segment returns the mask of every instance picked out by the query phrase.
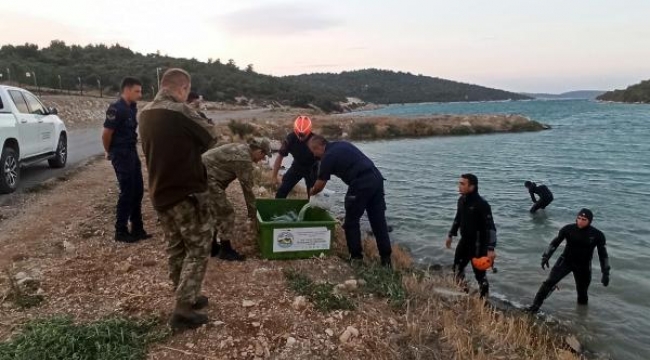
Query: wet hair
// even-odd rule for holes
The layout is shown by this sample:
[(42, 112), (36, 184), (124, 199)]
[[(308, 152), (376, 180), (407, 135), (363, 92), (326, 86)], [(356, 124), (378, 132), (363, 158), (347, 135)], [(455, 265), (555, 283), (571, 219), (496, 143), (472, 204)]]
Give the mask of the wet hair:
[(124, 77), (121, 82), (120, 89), (122, 92), (125, 88), (130, 87), (128, 88), (135, 86), (142, 86), (142, 82), (138, 79), (134, 77)]
[(528, 188), (532, 187), (534, 183), (530, 181), (525, 181), (524, 185), (527, 189)]
[(462, 174), (461, 177), (468, 180), (469, 185), (474, 185), (477, 190), (478, 188), (478, 179), (476, 175), (469, 173), (465, 173), (467, 174)]
[(178, 68), (170, 68), (164, 73), (161, 79), (161, 87), (165, 87), (175, 89), (182, 87), (184, 85), (191, 83), (191, 78), (190, 74), (186, 71), (182, 69)]

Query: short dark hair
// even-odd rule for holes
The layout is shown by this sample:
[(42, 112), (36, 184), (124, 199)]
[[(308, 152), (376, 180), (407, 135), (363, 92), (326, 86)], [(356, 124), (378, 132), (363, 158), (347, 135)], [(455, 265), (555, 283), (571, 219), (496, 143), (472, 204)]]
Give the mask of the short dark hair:
[(134, 77), (126, 77), (121, 80), (120, 90), (122, 91), (127, 87), (138, 86), (142, 86), (142, 82), (138, 79)]
[(193, 91), (191, 91), (188, 95), (187, 102), (189, 103), (197, 99), (201, 99), (200, 98), (199, 94)]
[(525, 181), (524, 186), (527, 188), (529, 188), (534, 184), (530, 181)]
[(321, 135), (316, 134), (312, 134), (311, 138), (309, 140), (310, 143), (315, 143), (318, 145), (323, 145), (323, 146), (327, 144), (327, 140)]
[(467, 179), (469, 183), (469, 185), (473, 185), (476, 187), (478, 187), (478, 177), (471, 173), (461, 174), (461, 178)]

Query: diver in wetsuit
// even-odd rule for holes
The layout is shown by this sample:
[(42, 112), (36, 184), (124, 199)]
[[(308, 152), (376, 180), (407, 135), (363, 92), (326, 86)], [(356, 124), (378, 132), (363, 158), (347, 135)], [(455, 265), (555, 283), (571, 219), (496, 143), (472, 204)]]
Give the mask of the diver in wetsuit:
[[(554, 200), (553, 195), (549, 188), (545, 185), (538, 185), (530, 181), (526, 181), (524, 184), (527, 189), (528, 189), (531, 199), (534, 204), (529, 210), (532, 215), (539, 209), (544, 209)], [(535, 194), (539, 195), (539, 200), (535, 199)]]
[(548, 277), (543, 283), (537, 293), (532, 304), (526, 310), (533, 313), (538, 311), (544, 301), (551, 293), (557, 284), (569, 273), (573, 273), (576, 285), (578, 304), (584, 305), (588, 304), (588, 290), (591, 280), (591, 265), (594, 248), (597, 248), (602, 276), (601, 281), (606, 288), (609, 284), (610, 278), (610, 269), (605, 236), (601, 231), (592, 226), (593, 214), (589, 209), (583, 208), (578, 214), (575, 223), (564, 226), (559, 232), (558, 236), (554, 239), (542, 256), (542, 269), (549, 267), (549, 260), (556, 249), (565, 239), (567, 243), (563, 253), (555, 263)]

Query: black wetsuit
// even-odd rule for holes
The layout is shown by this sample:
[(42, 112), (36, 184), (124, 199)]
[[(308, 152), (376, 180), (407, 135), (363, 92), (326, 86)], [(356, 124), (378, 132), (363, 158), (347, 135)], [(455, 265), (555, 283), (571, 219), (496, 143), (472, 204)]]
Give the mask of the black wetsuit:
[[(461, 280), (464, 279), (464, 270), (472, 258), (486, 256), (488, 251), (493, 251), (496, 245), (496, 230), (491, 211), (490, 205), (476, 191), (460, 197), (458, 201), (456, 215), (449, 236), (456, 236), (460, 228), (461, 238), (457, 245), (454, 260), (454, 271), (457, 278)], [(476, 279), (479, 284), (481, 292), (481, 296), (485, 296), (489, 290), (489, 285), (486, 275), (486, 271), (477, 269), (472, 266)]]
[[(544, 209), (554, 200), (553, 195), (549, 188), (545, 185), (541, 185), (537, 186), (534, 182), (529, 189), (529, 193), (532, 201), (535, 203), (530, 209), (530, 213), (535, 213), (539, 209)], [(535, 194), (539, 195), (539, 200), (535, 199)]]
[(548, 277), (541, 286), (534, 300), (532, 308), (536, 311), (561, 280), (571, 272), (574, 276), (579, 304), (588, 304), (588, 299), (587, 291), (591, 281), (591, 266), (594, 248), (598, 249), (600, 265), (603, 276), (603, 284), (607, 286), (609, 279), (609, 273), (610, 269), (606, 247), (606, 240), (604, 235), (601, 231), (590, 225), (582, 229), (575, 224), (570, 224), (563, 227), (556, 238), (552, 241), (542, 258), (543, 263), (549, 259), (560, 244), (565, 240), (567, 241), (564, 251), (554, 265)]

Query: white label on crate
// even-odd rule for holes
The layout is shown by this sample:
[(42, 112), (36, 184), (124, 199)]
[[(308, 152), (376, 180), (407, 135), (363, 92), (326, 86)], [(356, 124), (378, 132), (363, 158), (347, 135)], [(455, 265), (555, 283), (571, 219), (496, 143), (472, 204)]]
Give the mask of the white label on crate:
[(321, 250), (330, 250), (331, 231), (325, 227), (310, 227), (308, 228), (298, 228), (276, 229), (273, 230), (273, 253), (282, 252), (308, 251)]

